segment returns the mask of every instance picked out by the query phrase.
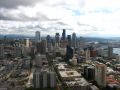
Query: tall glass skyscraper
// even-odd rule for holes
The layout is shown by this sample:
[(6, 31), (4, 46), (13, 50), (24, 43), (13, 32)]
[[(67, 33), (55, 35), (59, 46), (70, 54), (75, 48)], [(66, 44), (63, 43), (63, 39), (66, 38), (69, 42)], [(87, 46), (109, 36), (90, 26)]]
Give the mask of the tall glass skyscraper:
[(59, 33), (56, 33), (55, 38), (55, 46), (58, 47), (60, 46), (60, 37)]
[(72, 40), (71, 39), (71, 35), (67, 35), (68, 45), (71, 46), (71, 42)]
[(65, 40), (66, 38), (66, 31), (67, 30), (63, 29), (62, 38), (62, 40)]
[(72, 47), (76, 48), (77, 44), (76, 46), (77, 42), (76, 33), (73, 33), (72, 36)]
[(36, 42), (40, 42), (41, 40), (40, 31), (36, 31), (36, 37), (35, 35), (36, 39), (35, 37)]

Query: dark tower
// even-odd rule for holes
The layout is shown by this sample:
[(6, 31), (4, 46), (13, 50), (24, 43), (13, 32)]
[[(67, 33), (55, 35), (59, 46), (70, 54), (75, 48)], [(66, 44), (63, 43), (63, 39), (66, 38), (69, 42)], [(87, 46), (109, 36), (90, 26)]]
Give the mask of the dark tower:
[(65, 40), (66, 38), (66, 31), (67, 30), (63, 29), (62, 38), (62, 40)]

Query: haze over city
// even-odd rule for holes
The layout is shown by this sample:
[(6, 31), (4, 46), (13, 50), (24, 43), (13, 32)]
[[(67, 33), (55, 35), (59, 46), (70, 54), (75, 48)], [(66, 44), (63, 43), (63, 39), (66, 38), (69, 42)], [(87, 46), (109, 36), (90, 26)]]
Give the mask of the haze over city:
[(0, 0), (0, 90), (120, 90), (120, 31), (119, 33), (120, 25), (120, 0)]
[(63, 28), (65, 28), (66, 29), (68, 34), (75, 32), (77, 33), (77, 36), (104, 37), (119, 37), (120, 35), (119, 31), (120, 25), (120, 4), (119, 6), (120, 0), (9, 0), (11, 1), (5, 0), (0, 0), (0, 34), (6, 35), (7, 34), (15, 34), (24, 35), (35, 36), (32, 34), (36, 32), (34, 31), (42, 31), (42, 35), (44, 36), (50, 33), (54, 36), (53, 32), (57, 32), (61, 33)]

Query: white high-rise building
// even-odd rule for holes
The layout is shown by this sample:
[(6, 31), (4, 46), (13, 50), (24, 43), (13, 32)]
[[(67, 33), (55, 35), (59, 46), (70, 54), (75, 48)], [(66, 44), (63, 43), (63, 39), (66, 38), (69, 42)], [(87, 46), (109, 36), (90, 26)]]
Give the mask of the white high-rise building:
[(85, 52), (85, 56), (86, 62), (89, 61), (90, 61), (90, 50), (88, 48)]
[(55, 46), (56, 48), (60, 47), (60, 37), (59, 33), (56, 33), (55, 38)]
[(40, 31), (36, 31), (36, 37), (35, 35), (36, 39), (35, 37), (36, 41), (36, 42), (40, 42), (41, 40)]
[(30, 48), (28, 47), (30, 47), (30, 42), (29, 38), (26, 38), (26, 47)]
[(96, 65), (95, 66), (95, 79), (98, 85), (102, 87), (105, 87), (106, 85), (106, 65), (104, 64), (98, 64)]
[(55, 76), (56, 78), (55, 72), (49, 72), (50, 76), (50, 87), (55, 87), (56, 85), (56, 80)]
[(76, 48), (77, 44), (77, 42), (76, 33), (73, 33), (72, 36), (72, 47)]
[(33, 74), (33, 82), (34, 88), (52, 88), (56, 87), (56, 79), (55, 72), (47, 70), (43, 70), (39, 71), (41, 70), (36, 70)]
[(42, 65), (42, 59), (40, 54), (37, 54), (35, 60), (35, 64), (37, 67), (41, 67)]

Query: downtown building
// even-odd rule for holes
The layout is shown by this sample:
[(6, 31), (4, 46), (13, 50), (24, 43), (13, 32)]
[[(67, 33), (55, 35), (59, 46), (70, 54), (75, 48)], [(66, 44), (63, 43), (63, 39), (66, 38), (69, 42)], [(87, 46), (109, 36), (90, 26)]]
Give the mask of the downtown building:
[(41, 38), (40, 31), (36, 31), (35, 34), (35, 40), (36, 42), (40, 42), (41, 40)]
[(82, 77), (81, 73), (80, 73), (77, 71), (71, 68), (67, 67), (68, 64), (64, 63), (61, 63), (56, 65), (59, 75), (60, 79), (61, 77), (62, 82), (64, 82), (64, 86), (62, 86), (66, 89), (64, 90), (90, 90), (90, 84)]
[(107, 73), (106, 69), (106, 65), (104, 64), (96, 64), (95, 67), (95, 79), (97, 83), (100, 87), (106, 87), (106, 71)]
[(34, 88), (55, 88), (56, 86), (56, 76), (55, 72), (51, 71), (48, 69), (44, 69), (40, 70), (35, 70), (34, 74), (33, 75), (33, 84)]
[(72, 36), (72, 47), (76, 48), (77, 46), (77, 40), (76, 33), (73, 33)]

